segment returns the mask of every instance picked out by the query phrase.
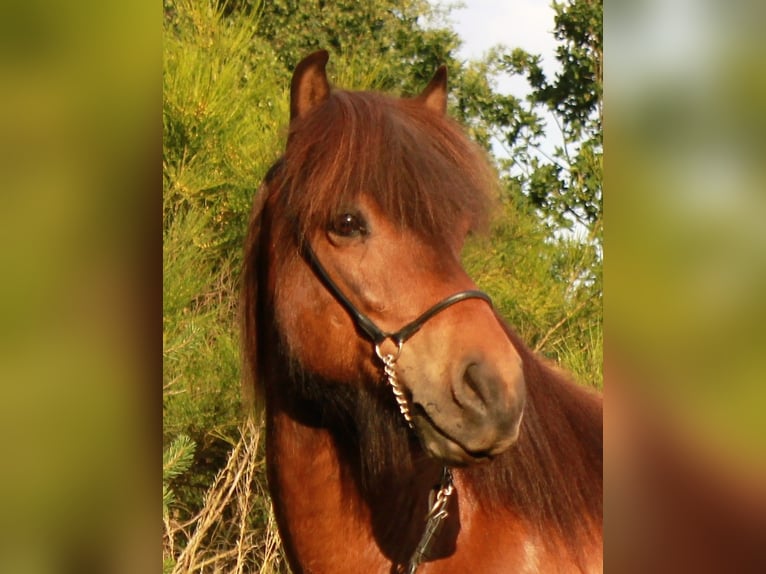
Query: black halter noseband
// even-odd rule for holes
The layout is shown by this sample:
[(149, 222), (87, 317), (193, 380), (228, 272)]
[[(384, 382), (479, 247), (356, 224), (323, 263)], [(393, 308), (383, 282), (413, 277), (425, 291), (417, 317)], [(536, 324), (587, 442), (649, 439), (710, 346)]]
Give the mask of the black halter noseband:
[(391, 339), (400, 350), (404, 342), (410, 338), (421, 329), (426, 322), (440, 312), (456, 303), (468, 299), (480, 299), (485, 301), (492, 307), (492, 300), (486, 293), (476, 290), (468, 290), (459, 292), (449, 296), (432, 306), (415, 319), (397, 331), (393, 332), (386, 332), (381, 329), (366, 315), (356, 308), (332, 279), (319, 261), (309, 243), (305, 241), (302, 251), (303, 257), (320, 280), (352, 317), (360, 330), (377, 346), (381, 345), (386, 339)]

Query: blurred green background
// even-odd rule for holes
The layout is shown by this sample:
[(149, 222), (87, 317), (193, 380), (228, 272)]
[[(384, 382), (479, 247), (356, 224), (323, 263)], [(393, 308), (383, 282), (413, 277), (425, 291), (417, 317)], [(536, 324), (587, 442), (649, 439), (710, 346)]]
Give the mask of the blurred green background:
[(762, 544), (766, 512), (766, 292), (766, 93), (766, 46), (760, 24), (766, 14), (763, 2), (611, 2), (605, 9), (605, 150), (605, 439), (605, 514), (607, 538), (607, 571), (698, 572), (760, 572), (765, 568)]
[(665, 404), (676, 418), (684, 419), (709, 445), (744, 456), (762, 469), (766, 459), (766, 250), (766, 69), (763, 65), (766, 48), (757, 22), (764, 13), (763, 4), (711, 2), (693, 6), (677, 2), (615, 3), (608, 5), (606, 35), (607, 128), (605, 298), (609, 348), (643, 391)]

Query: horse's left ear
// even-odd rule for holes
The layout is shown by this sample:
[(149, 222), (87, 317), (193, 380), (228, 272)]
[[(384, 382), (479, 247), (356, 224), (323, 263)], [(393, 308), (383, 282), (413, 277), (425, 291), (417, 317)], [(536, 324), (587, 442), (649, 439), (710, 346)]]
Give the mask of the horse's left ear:
[(290, 121), (303, 116), (328, 99), (330, 92), (330, 88), (325, 68), (329, 58), (328, 51), (321, 50), (311, 54), (305, 58), (296, 66), (291, 83), (290, 106)]
[(446, 115), (447, 99), (447, 70), (446, 66), (442, 65), (437, 70), (427, 86), (417, 98), (420, 101), (428, 108), (442, 115)]

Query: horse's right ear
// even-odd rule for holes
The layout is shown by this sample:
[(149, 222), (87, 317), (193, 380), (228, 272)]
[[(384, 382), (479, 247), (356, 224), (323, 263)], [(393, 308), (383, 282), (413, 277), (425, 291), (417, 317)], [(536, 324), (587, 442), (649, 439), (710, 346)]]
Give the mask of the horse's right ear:
[(328, 51), (322, 50), (313, 53), (306, 57), (296, 66), (291, 82), (290, 105), (290, 122), (305, 115), (328, 99), (330, 92), (330, 88), (325, 69), (329, 56)]

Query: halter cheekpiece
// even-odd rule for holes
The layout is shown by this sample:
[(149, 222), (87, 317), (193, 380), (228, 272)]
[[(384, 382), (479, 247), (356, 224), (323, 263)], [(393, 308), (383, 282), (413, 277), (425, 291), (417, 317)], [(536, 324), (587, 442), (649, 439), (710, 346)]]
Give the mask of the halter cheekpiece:
[[(354, 321), (358, 329), (372, 341), (376, 355), (382, 361), (386, 382), (391, 388), (398, 406), (403, 417), (410, 428), (414, 428), (406, 394), (399, 382), (396, 373), (395, 364), (401, 354), (404, 343), (420, 330), (427, 321), (442, 311), (459, 302), (469, 299), (482, 299), (492, 306), (491, 298), (485, 293), (477, 290), (462, 291), (449, 296), (434, 305), (400, 329), (394, 332), (385, 332), (355, 306), (332, 279), (320, 262), (307, 240), (303, 245), (301, 252), (302, 256), (326, 288), (347, 311)], [(450, 497), (455, 490), (450, 469), (446, 465), (443, 469), (440, 484), (434, 487), (429, 496), (429, 507), (426, 516), (426, 526), (419, 542), (408, 563), (406, 570), (400, 568), (399, 573), (414, 574), (421, 563), (427, 559), (429, 550), (444, 521), (448, 517), (447, 507)], [(383, 353), (381, 346), (387, 340), (391, 340), (396, 346), (396, 353)]]

